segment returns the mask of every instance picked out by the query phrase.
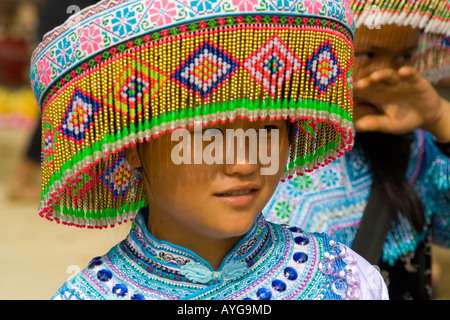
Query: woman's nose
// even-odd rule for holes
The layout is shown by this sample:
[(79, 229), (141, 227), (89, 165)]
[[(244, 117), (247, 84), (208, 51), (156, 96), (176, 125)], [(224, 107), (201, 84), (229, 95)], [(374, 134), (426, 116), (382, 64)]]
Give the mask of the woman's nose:
[(236, 140), (234, 136), (228, 136), (225, 143), (224, 168), (226, 174), (231, 175), (235, 174), (244, 175), (251, 175), (258, 171), (260, 166), (258, 159), (257, 140), (247, 137), (238, 134)]

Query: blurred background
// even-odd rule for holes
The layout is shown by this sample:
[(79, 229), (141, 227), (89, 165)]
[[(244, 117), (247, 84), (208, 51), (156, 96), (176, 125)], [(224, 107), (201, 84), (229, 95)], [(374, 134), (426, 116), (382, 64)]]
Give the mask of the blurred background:
[[(68, 227), (49, 222), (38, 215), (38, 208), (40, 188), (40, 142), (34, 135), (39, 115), (29, 84), (29, 63), (31, 54), (44, 33), (50, 30), (49, 25), (57, 26), (70, 16), (74, 9), (67, 10), (67, 1), (59, 1), (61, 5), (52, 5), (53, 15), (45, 8), (46, 0), (0, 0), (0, 299), (5, 300), (25, 299), (24, 300), (50, 299), (60, 286), (81, 269), (85, 267), (92, 258), (103, 254), (127, 235), (130, 226), (126, 224), (108, 230), (87, 230)], [(95, 1), (75, 0), (74, 3), (81, 6)]]
[[(51, 30), (43, 26), (60, 24), (73, 13), (73, 8), (68, 9), (66, 1), (61, 1), (60, 7), (53, 5), (50, 13), (44, 9), (46, 0), (0, 0), (0, 300), (45, 300), (51, 298), (60, 286), (88, 264), (91, 258), (103, 254), (127, 235), (130, 225), (126, 224), (110, 229), (102, 230), (88, 230), (62, 226), (39, 217), (38, 210), (40, 191), (40, 147), (39, 136), (34, 135), (38, 124), (39, 114), (29, 84), (29, 63), (31, 54), (44, 33)], [(450, 250), (433, 246), (433, 277), (436, 299), (450, 299)], [(450, 90), (445, 87), (436, 87), (442, 96), (450, 100)], [(81, 7), (97, 1), (75, 0), (73, 2)]]

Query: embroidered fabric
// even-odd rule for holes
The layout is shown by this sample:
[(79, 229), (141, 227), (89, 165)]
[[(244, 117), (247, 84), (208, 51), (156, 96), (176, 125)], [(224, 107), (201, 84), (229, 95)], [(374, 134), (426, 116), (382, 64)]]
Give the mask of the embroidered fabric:
[(52, 298), (56, 299), (186, 299), (201, 300), (205, 299), (226, 300), (279, 300), (312, 299), (324, 300), (337, 299), (388, 299), (387, 290), (380, 274), (367, 262), (347, 247), (335, 241), (323, 234), (309, 233), (299, 228), (283, 226), (267, 222), (261, 214), (247, 234), (225, 258), (218, 270), (213, 270), (207, 262), (190, 250), (156, 239), (148, 232), (142, 215), (138, 214), (128, 237), (103, 256), (94, 258), (84, 270), (63, 285)]
[[(263, 212), (267, 220), (279, 223), (288, 223), (292, 225), (298, 225), (315, 232), (323, 232), (350, 247), (356, 234), (369, 194), (371, 185), (371, 174), (364, 155), (356, 144), (353, 149), (336, 161), (305, 176), (298, 176), (291, 180), (280, 184)], [(402, 256), (416, 249), (419, 243), (424, 240), (427, 234), (433, 229), (433, 241), (442, 246), (450, 247), (450, 212), (448, 208), (450, 201), (450, 162), (434, 145), (433, 137), (422, 130), (416, 130), (411, 152), (407, 173), (408, 178), (415, 188), (424, 204), (427, 224), (425, 229), (421, 232), (417, 232), (406, 217), (399, 213), (397, 221), (392, 221), (391, 228), (384, 246), (382, 260), (391, 266)]]

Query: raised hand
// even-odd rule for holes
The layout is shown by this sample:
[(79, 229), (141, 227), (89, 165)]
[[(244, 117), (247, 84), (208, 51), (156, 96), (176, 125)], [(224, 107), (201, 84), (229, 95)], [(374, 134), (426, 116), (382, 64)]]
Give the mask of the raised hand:
[(375, 71), (367, 77), (355, 82), (355, 106), (354, 115), (356, 131), (377, 131), (394, 134), (403, 134), (418, 128), (423, 128), (435, 136), (438, 142), (450, 142), (450, 103), (441, 97), (428, 80), (423, 77), (411, 66), (404, 66), (397, 70), (390, 69), (383, 69)]

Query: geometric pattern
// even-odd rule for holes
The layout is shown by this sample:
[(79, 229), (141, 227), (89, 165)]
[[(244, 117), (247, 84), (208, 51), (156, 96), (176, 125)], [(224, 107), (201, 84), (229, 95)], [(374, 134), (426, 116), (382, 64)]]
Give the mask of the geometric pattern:
[(280, 38), (275, 35), (268, 41), (257, 51), (244, 61), (243, 66), (259, 84), (260, 83), (273, 97), (279, 88), (280, 89), (284, 82), (288, 82), (293, 74), (300, 69), (301, 63), (294, 54), (284, 43)]
[(326, 94), (329, 87), (333, 85), (336, 81), (338, 77), (342, 74), (342, 70), (338, 62), (337, 56), (331, 46), (329, 40), (327, 40), (321, 44), (307, 60), (306, 71), (310, 71), (311, 79), (314, 82), (319, 93), (319, 95)]
[[(113, 192), (119, 201), (127, 188), (126, 203), (143, 204), (143, 189), (136, 184), (141, 181), (137, 171), (118, 158), (124, 141), (134, 142), (137, 136), (134, 124), (141, 125), (136, 130), (154, 137), (165, 129), (165, 116), (171, 126), (178, 118), (178, 108), (185, 106), (184, 96), (194, 96), (192, 107), (197, 107), (198, 100), (206, 104), (210, 99), (226, 101), (230, 98), (241, 98), (241, 88), (233, 85), (251, 84), (245, 91), (252, 93), (261, 89), (289, 96), (293, 75), (298, 76), (305, 60), (301, 61), (299, 51), (303, 52), (302, 36), (295, 36), (302, 26), (306, 36), (315, 32), (331, 34), (350, 52), (353, 31), (348, 22), (329, 17), (330, 7), (345, 0), (324, 1), (326, 9), (317, 16), (300, 4), (309, 2), (301, 0), (278, 1), (272, 0), (262, 2), (254, 0), (188, 0), (178, 1), (156, 0), (104, 0), (68, 20), (65, 24), (50, 32), (33, 55), (32, 72), (34, 93), (41, 106), (43, 118), (49, 119), (60, 136), (50, 137), (51, 128), (44, 137), (43, 142), (49, 165), (53, 160), (56, 164), (43, 168), (44, 199), (40, 213), (46, 217), (60, 219), (54, 214), (55, 203), (62, 191), (57, 182), (70, 183), (69, 167), (82, 175), (70, 189), (82, 192), (64, 199), (64, 209), (72, 208), (77, 199), (102, 207), (96, 214), (101, 214), (100, 223), (111, 213), (104, 208), (126, 210), (124, 201), (109, 202)], [(241, 52), (234, 42), (242, 37), (249, 39), (253, 49)], [(80, 220), (89, 203), (80, 203), (75, 214)], [(248, 64), (245, 72), (234, 77), (245, 59)], [(206, 115), (210, 113), (205, 105), (201, 118), (208, 122)], [(83, 190), (92, 190), (92, 197), (83, 197)], [(164, 96), (158, 101), (149, 101), (155, 94)], [(92, 188), (99, 178), (103, 188)], [(71, 48), (71, 53), (67, 50), (56, 53), (58, 48)], [(280, 87), (280, 78), (289, 83)], [(347, 62), (351, 54), (339, 58)], [(262, 94), (259, 102), (265, 101), (267, 94)], [(56, 140), (59, 149), (52, 154)], [(312, 128), (310, 124), (305, 124), (304, 131)], [(245, 6), (245, 10), (239, 12), (238, 7)], [(243, 116), (248, 112), (242, 106)], [(240, 52), (238, 57), (232, 56), (235, 52)], [(258, 109), (254, 116), (261, 115)], [(246, 54), (252, 54), (251, 61)]]
[(61, 126), (61, 130), (65, 139), (68, 139), (77, 143), (81, 143), (85, 141), (86, 134), (94, 125), (94, 114), (96, 114), (102, 110), (102, 105), (78, 89), (75, 89), (75, 92), (70, 100), (66, 111), (63, 115)]
[(239, 66), (239, 63), (226, 52), (206, 40), (192, 53), (181, 64), (172, 74), (172, 78), (183, 87), (189, 90), (193, 90), (196, 95), (205, 100), (209, 98), (210, 94), (222, 85)]
[(136, 68), (140, 68), (142, 74), (140, 78), (133, 75), (133, 70), (130, 68), (124, 72), (124, 76), (118, 79), (117, 86), (118, 90), (115, 91), (115, 99), (122, 102), (126, 105), (128, 105), (129, 101), (135, 101), (145, 95), (150, 95), (152, 99), (158, 92), (166, 81), (167, 80), (167, 76), (144, 63), (137, 61), (136, 64)]
[(100, 181), (103, 182), (106, 189), (109, 189), (115, 199), (119, 198), (124, 199), (130, 187), (130, 182), (133, 169), (125, 159), (125, 153), (121, 153), (116, 160), (111, 163), (107, 165), (104, 175), (100, 175)]
[(126, 104), (129, 101), (136, 101), (137, 97), (141, 97), (148, 92), (149, 83), (145, 81), (145, 80), (141, 78), (136, 78), (134, 75), (129, 77), (122, 83), (120, 83), (120, 90), (116, 93), (118, 101), (123, 100)]
[(45, 167), (53, 165), (53, 154), (55, 154), (55, 148), (57, 145), (57, 137), (59, 134), (59, 130), (55, 130), (51, 120), (47, 119), (42, 125), (42, 132), (43, 138), (41, 152), (41, 164), (45, 166)]

